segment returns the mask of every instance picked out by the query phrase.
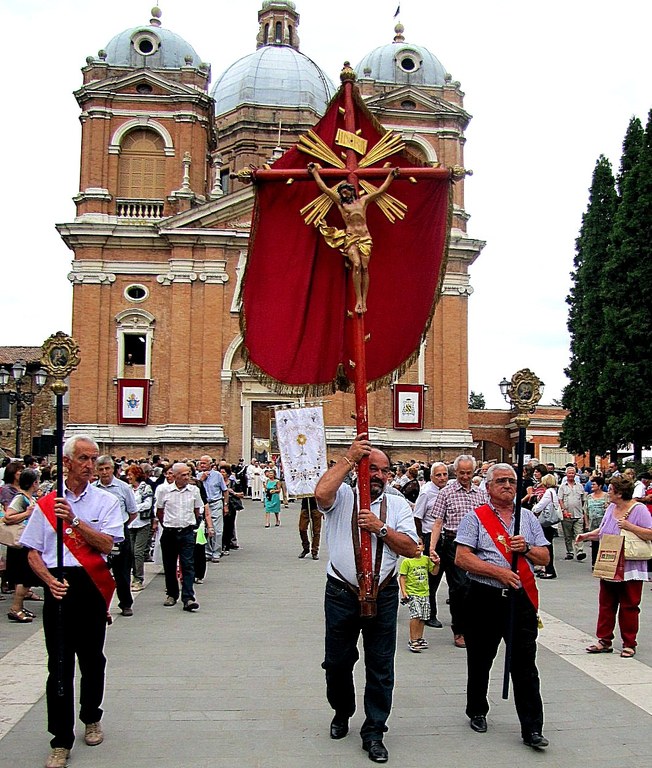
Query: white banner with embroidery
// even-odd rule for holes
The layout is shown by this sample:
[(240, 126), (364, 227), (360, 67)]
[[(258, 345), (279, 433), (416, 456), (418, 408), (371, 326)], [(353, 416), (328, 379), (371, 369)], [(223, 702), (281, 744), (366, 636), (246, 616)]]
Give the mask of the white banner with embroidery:
[(144, 413), (144, 387), (140, 386), (125, 386), (122, 390), (122, 418), (126, 420), (133, 419), (143, 419)]
[(285, 481), (287, 486), (288, 494), (301, 497), (313, 495), (318, 480), (327, 469), (325, 432), (324, 427), (323, 410), (321, 406), (299, 408), (275, 409), (275, 416), (278, 441)]

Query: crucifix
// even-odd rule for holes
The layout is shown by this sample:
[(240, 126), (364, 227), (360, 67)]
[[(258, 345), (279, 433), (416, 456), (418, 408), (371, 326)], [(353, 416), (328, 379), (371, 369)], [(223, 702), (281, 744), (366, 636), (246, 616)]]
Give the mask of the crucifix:
[[(404, 219), (408, 212), (407, 205), (387, 192), (391, 185), (437, 179), (448, 182), (464, 175), (464, 169), (433, 167), (393, 167), (394, 163), (379, 164), (399, 155), (405, 146), (401, 138), (390, 131), (384, 132), (372, 147), (356, 123), (356, 108), (360, 111), (360, 99), (354, 91), (356, 75), (346, 61), (341, 76), (342, 85), (339, 110), (344, 126), (337, 129), (332, 148), (312, 130), (300, 137), (297, 149), (311, 157), (311, 162), (301, 168), (249, 168), (235, 176), (242, 181), (300, 183), (308, 182), (316, 185), (320, 194), (299, 211), (306, 225), (315, 227), (330, 247), (339, 249), (351, 268), (352, 278), (349, 282), (346, 312), (345, 334), (350, 334), (349, 345), (351, 359), (342, 361), (347, 376), (354, 384), (356, 430), (359, 435), (369, 433), (367, 396), (368, 386), (365, 346), (375, 328), (365, 328), (367, 293), (370, 287), (368, 269), (372, 248), (372, 233), (367, 228), (367, 209), (374, 202), (390, 223)], [(362, 573), (359, 580), (361, 587), (361, 611), (363, 616), (375, 616), (375, 595), (370, 532), (360, 530)], [(368, 461), (365, 457), (358, 465), (358, 481), (361, 509), (371, 509)], [(343, 228), (326, 225), (325, 218), (334, 204), (343, 218)], [(381, 181), (379, 188), (374, 186), (373, 181)], [(327, 184), (336, 182), (336, 186), (331, 188)], [(398, 162), (405, 163), (404, 157)]]

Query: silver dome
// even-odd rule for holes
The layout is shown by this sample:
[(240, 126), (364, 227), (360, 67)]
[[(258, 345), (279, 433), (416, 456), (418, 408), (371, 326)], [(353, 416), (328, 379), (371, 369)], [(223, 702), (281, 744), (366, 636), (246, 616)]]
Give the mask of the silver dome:
[(397, 25), (397, 35), (393, 43), (387, 44), (374, 49), (363, 58), (355, 68), (358, 78), (372, 80), (385, 83), (424, 85), (444, 85), (447, 80), (446, 70), (436, 57), (426, 48), (405, 42), (402, 36), (403, 29)]
[(242, 105), (312, 108), (319, 116), (323, 114), (336, 89), (330, 80), (310, 58), (290, 46), (267, 45), (233, 63), (216, 81), (211, 91), (216, 104), (216, 115), (222, 115)]
[(159, 69), (176, 69), (186, 66), (199, 67), (201, 60), (193, 47), (178, 35), (166, 29), (150, 24), (125, 30), (116, 36), (105, 47), (107, 64), (117, 66), (144, 67)]

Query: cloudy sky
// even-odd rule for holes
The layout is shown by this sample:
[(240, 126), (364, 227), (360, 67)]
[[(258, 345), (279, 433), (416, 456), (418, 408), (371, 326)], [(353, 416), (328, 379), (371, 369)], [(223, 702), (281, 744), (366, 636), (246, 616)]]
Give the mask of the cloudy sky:
[[(407, 41), (427, 47), (463, 87), (466, 109), (474, 116), (467, 133), (466, 166), (475, 172), (466, 184), (466, 209), (471, 215), (469, 234), (488, 243), (470, 273), (475, 292), (470, 299), (470, 389), (484, 393), (489, 407), (503, 407), (496, 383), (523, 367), (532, 368), (545, 383), (544, 402), (560, 397), (568, 355), (565, 303), (577, 232), (587, 203), (592, 171), (601, 152), (618, 165), (622, 140), (631, 115), (645, 120), (652, 105), (651, 51), (652, 5), (648, 0), (549, 0), (545, 4), (512, 0), (467, 0), (463, 3), (401, 0), (401, 17)], [(2, 59), (5, 75), (3, 120), (0, 126), (3, 166), (0, 194), (3, 214), (0, 247), (3, 259), (1, 345), (38, 345), (56, 330), (70, 331), (71, 288), (67, 280), (72, 254), (59, 238), (53, 224), (72, 220), (75, 210), (71, 198), (78, 192), (80, 133), (77, 105), (71, 92), (81, 85), (80, 67), (119, 31), (148, 22), (152, 2), (141, 0), (0, 0), (0, 28), (4, 29)], [(356, 64), (369, 50), (392, 41), (396, 0), (298, 0), (301, 47), (335, 82), (345, 58)], [(213, 81), (230, 63), (254, 50), (260, 0), (160, 0), (163, 25), (185, 38), (212, 67)]]

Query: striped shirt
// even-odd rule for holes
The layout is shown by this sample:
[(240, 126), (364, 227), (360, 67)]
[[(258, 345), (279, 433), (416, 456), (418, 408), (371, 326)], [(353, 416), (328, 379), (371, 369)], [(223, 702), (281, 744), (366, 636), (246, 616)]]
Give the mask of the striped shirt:
[(457, 531), (464, 516), (478, 507), (488, 502), (488, 494), (472, 484), (467, 491), (456, 479), (450, 483), (441, 490), (436, 499), (432, 511), (433, 518), (443, 520), (443, 530), (453, 532)]
[[(478, 517), (474, 510), (465, 516), (460, 524), (456, 538), (457, 544), (470, 547), (481, 560), (497, 566), (507, 568), (511, 567), (503, 555), (497, 548), (493, 540)], [(529, 545), (538, 547), (547, 546), (548, 542), (538, 521), (533, 513), (526, 509), (521, 509), (520, 533)], [(480, 583), (500, 588), (505, 587), (499, 580), (469, 572), (469, 578)], [(514, 518), (513, 514), (509, 527), (505, 526), (504, 522), (493, 505), (489, 500), (488, 504), (495, 513), (510, 537), (514, 535)], [(524, 558), (532, 571), (534, 566), (528, 559)]]
[(415, 518), (421, 519), (422, 523), (422, 533), (431, 533), (434, 521), (433, 509), (435, 501), (440, 492), (440, 488), (430, 481), (423, 486), (415, 504), (414, 513)]

